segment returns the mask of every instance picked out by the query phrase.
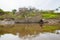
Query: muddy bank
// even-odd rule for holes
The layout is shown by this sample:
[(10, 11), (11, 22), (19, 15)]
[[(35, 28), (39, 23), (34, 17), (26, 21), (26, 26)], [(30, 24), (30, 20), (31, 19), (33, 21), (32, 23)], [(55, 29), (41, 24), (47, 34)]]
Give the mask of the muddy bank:
[(60, 23), (60, 19), (45, 19), (44, 21), (49, 24), (59, 24)]
[[(11, 21), (5, 20), (0, 20), (0, 25), (3, 24), (16, 24), (19, 23), (17, 24), (22, 23), (39, 23), (41, 19), (37, 20), (39, 19), (30, 20), (32, 19), (28, 20), (23, 19), (21, 20), (9, 20)], [(59, 24), (60, 23), (60, 19), (44, 19), (43, 22), (49, 24)]]

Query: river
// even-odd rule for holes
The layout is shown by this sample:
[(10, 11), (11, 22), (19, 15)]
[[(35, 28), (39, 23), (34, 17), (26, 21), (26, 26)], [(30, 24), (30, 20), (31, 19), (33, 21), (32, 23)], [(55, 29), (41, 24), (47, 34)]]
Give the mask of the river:
[[(15, 34), (5, 34), (0, 36), (0, 40), (60, 40), (60, 34), (56, 34), (56, 31), (55, 33), (43, 32), (45, 33), (41, 33), (36, 35), (29, 35), (22, 37), (19, 36), (19, 34), (13, 35)], [(60, 29), (58, 32), (60, 33)]]
[[(34, 24), (36, 23), (32, 24), (17, 24), (10, 26), (12, 25), (6, 25), (8, 26), (4, 25), (5, 26), (0, 25), (0, 32), (1, 36), (0, 34), (0, 40), (60, 40), (60, 25), (59, 24), (57, 25), (50, 25), (44, 24), (41, 29), (40, 24)], [(51, 31), (52, 31), (54, 30), (54, 32), (52, 34)], [(42, 31), (43, 31), (43, 32), (42, 33)]]

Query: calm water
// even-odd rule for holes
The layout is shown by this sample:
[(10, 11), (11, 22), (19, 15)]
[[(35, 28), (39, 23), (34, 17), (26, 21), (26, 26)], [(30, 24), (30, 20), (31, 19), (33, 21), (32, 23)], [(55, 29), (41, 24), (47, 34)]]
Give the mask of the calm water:
[[(49, 32), (48, 33), (47, 32), (41, 33), (41, 32), (43, 28), (40, 27), (40, 24), (16, 24), (17, 25), (9, 26), (8, 24), (7, 26), (5, 25), (5, 26), (2, 26), (0, 27), (0, 34), (2, 34), (2, 35), (0, 35), (0, 40), (60, 40), (60, 30), (57, 30), (54, 33), (49, 33)], [(53, 26), (52, 25), (49, 25), (49, 26), (52, 26), (54, 28), (54, 25)], [(22, 37), (21, 35), (26, 35)], [(60, 27), (60, 25), (58, 25), (58, 27)], [(45, 27), (45, 25), (42, 26)], [(48, 27), (48, 28), (51, 28), (51, 27)], [(14, 35), (16, 33), (16, 35)], [(30, 35), (31, 33), (32, 35)], [(57, 27), (57, 25), (56, 26)], [(8, 33), (10, 33), (8, 34)], [(47, 25), (48, 26), (48, 25)], [(48, 30), (47, 30), (48, 31)], [(18, 33), (17, 32), (18, 32)], [(33, 34), (34, 34), (34, 35)]]
[(0, 40), (60, 40), (60, 34), (55, 34), (58, 32), (60, 33), (60, 30), (58, 30), (56, 31), (54, 32), (56, 33), (48, 33), (44, 32), (46, 33), (42, 33), (35, 35), (29, 35), (22, 37), (20, 37), (18, 33), (16, 35), (10, 34), (5, 34), (0, 36)]

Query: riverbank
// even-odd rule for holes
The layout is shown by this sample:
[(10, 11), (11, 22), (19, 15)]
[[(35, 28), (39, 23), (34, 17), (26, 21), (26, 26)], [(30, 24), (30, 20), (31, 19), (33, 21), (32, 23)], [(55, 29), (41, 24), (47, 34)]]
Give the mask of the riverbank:
[[(33, 21), (29, 20), (29, 21), (22, 19), (24, 20), (9, 20), (5, 19), (7, 20), (0, 20), (0, 25), (9, 25), (20, 24), (27, 24), (36, 23), (40, 23), (41, 18), (40, 20), (39, 18), (39, 21), (34, 20), (36, 21), (31, 20)], [(60, 23), (60, 19), (43, 19), (41, 20), (45, 23), (43, 24), (52, 24), (50, 25), (59, 24)]]

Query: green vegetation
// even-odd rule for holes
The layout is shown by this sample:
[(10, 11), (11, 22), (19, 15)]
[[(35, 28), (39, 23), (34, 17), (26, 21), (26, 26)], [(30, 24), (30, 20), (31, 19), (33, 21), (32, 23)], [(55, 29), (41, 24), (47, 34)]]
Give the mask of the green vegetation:
[[(11, 13), (11, 11), (5, 11), (1, 9), (0, 10), (0, 19), (9, 18), (17, 19), (15, 18), (20, 19), (22, 19), (30, 17), (33, 18), (31, 17), (42, 16), (42, 18), (47, 19), (56, 18), (60, 18), (60, 13), (54, 13), (54, 10), (43, 11), (42, 9), (42, 11), (35, 8), (19, 8), (19, 11), (18, 11), (15, 9), (13, 9)], [(7, 15), (8, 15), (8, 16), (7, 17)]]
[[(16, 9), (12, 10), (12, 12), (8, 11), (3, 11), (5, 10), (0, 9), (0, 20), (3, 19), (10, 19), (11, 18), (16, 19), (20, 19), (18, 20), (23, 19), (27, 18), (25, 19), (29, 18), (32, 18), (33, 16), (33, 18), (37, 16), (38, 16), (38, 19), (42, 17), (42, 18), (47, 19), (52, 19), (56, 18), (56, 19), (60, 18), (60, 13), (54, 13), (54, 10), (44, 11), (39, 10), (34, 8), (20, 8), (18, 12)], [(60, 25), (56, 26), (58, 25), (44, 25), (42, 29), (39, 24), (15, 24), (13, 25), (0, 25), (0, 34), (9, 33), (17, 34), (16, 33), (18, 32), (22, 35), (32, 34), (30, 35), (35, 34), (37, 34), (41, 32), (53, 32), (55, 30), (59, 30), (60, 29)], [(34, 21), (36, 18), (33, 20)]]
[(42, 14), (42, 16), (45, 20), (46, 19), (58, 18), (60, 14), (57, 14), (53, 13), (55, 14), (49, 13), (50, 14), (44, 13), (46, 14)]

